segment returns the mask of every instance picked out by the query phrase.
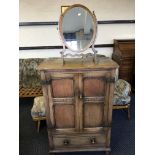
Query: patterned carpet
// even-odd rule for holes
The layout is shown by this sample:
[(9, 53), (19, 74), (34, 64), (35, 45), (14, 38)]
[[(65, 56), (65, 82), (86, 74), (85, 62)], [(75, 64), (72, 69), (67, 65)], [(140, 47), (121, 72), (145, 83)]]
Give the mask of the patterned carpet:
[[(41, 123), (41, 129), (39, 135), (37, 132), (35, 122), (33, 122), (31, 117), (30, 112), (32, 106), (33, 98), (22, 98), (18, 101), (20, 102), (19, 109), (19, 116), (20, 114), (19, 121), (19, 131), (20, 129), (19, 136), (19, 151), (20, 155), (49, 155), (48, 150), (48, 140), (46, 128), (46, 123), (44, 122)], [(119, 110), (114, 110), (113, 113), (112, 135), (111, 140), (111, 151), (110, 155), (134, 155), (135, 153), (135, 105), (135, 101), (134, 96), (132, 96), (131, 111), (131, 118), (130, 122), (127, 118), (127, 114), (125, 111)], [(102, 152), (82, 152), (78, 153), (60, 153), (57, 155), (104, 155), (104, 153)]]

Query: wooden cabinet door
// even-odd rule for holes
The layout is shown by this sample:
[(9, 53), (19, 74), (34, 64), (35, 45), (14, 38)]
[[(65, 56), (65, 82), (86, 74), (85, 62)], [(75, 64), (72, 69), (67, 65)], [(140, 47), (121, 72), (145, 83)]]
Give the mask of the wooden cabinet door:
[(109, 99), (108, 101), (109, 95), (109, 90), (110, 86), (107, 79), (108, 77), (108, 73), (104, 72), (91, 72), (93, 73), (89, 73), (83, 74), (82, 80), (83, 84), (83, 128), (85, 129), (101, 127), (106, 126), (108, 123), (108, 111), (113, 109), (108, 109), (109, 107)]
[[(48, 76), (50, 80), (50, 83), (48, 91), (49, 103), (50, 107), (51, 105), (50, 111), (50, 115), (53, 128), (57, 130), (61, 129), (61, 131), (68, 129), (70, 129), (75, 130), (76, 126), (76, 109), (77, 111), (76, 102), (76, 92), (75, 92), (77, 89), (75, 83), (76, 85), (76, 75), (74, 74), (61, 74), (51, 73)], [(51, 104), (50, 102), (51, 100)]]
[(111, 116), (108, 114), (112, 112), (112, 106), (109, 101), (110, 89), (110, 84), (107, 80), (107, 78), (111, 74), (108, 72), (97, 71), (99, 72), (79, 73), (62, 73), (64, 74), (48, 73), (47, 76), (47, 80), (51, 82), (48, 86), (48, 103), (49, 107), (46, 110), (50, 109), (49, 114), (47, 121), (51, 122), (53, 129), (58, 130), (63, 132), (68, 130), (77, 131), (85, 129), (90, 129), (99, 127), (107, 126), (111, 120)]

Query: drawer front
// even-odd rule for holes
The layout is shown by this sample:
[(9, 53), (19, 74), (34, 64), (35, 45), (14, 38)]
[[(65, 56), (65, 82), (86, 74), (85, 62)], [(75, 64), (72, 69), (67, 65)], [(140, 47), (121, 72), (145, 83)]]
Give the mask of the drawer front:
[(132, 71), (134, 66), (132, 65), (121, 65), (119, 69), (121, 70), (128, 71), (128, 70)]
[(106, 136), (102, 134), (103, 135), (99, 134), (101, 135), (97, 135), (81, 136), (61, 136), (63, 137), (59, 136), (53, 136), (53, 143), (55, 148), (59, 148), (59, 147), (63, 148), (64, 146), (64, 148), (69, 147), (76, 147), (80, 146), (78, 147), (85, 146), (104, 146), (104, 145), (106, 141)]

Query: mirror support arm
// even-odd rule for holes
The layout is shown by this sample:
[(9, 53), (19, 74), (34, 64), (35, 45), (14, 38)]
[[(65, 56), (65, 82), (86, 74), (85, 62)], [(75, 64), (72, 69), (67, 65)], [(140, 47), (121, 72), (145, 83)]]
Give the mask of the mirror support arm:
[(94, 45), (93, 43), (92, 48), (93, 53), (94, 51), (94, 60), (93, 60), (96, 65), (97, 62), (97, 56), (96, 55), (98, 51), (96, 49), (95, 51)]
[(64, 65), (64, 55), (66, 48), (65, 50), (65, 45), (63, 43), (63, 50), (60, 52), (62, 60), (62, 65)]

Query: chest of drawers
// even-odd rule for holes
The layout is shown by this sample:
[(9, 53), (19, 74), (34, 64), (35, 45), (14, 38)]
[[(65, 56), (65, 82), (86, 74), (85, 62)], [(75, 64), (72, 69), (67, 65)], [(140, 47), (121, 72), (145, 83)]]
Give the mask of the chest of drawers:
[(120, 67), (119, 68), (119, 78), (122, 79), (126, 80), (127, 81), (131, 84), (134, 89), (135, 85), (135, 41), (133, 40), (114, 40), (114, 49), (112, 57), (112, 59), (118, 63)]

